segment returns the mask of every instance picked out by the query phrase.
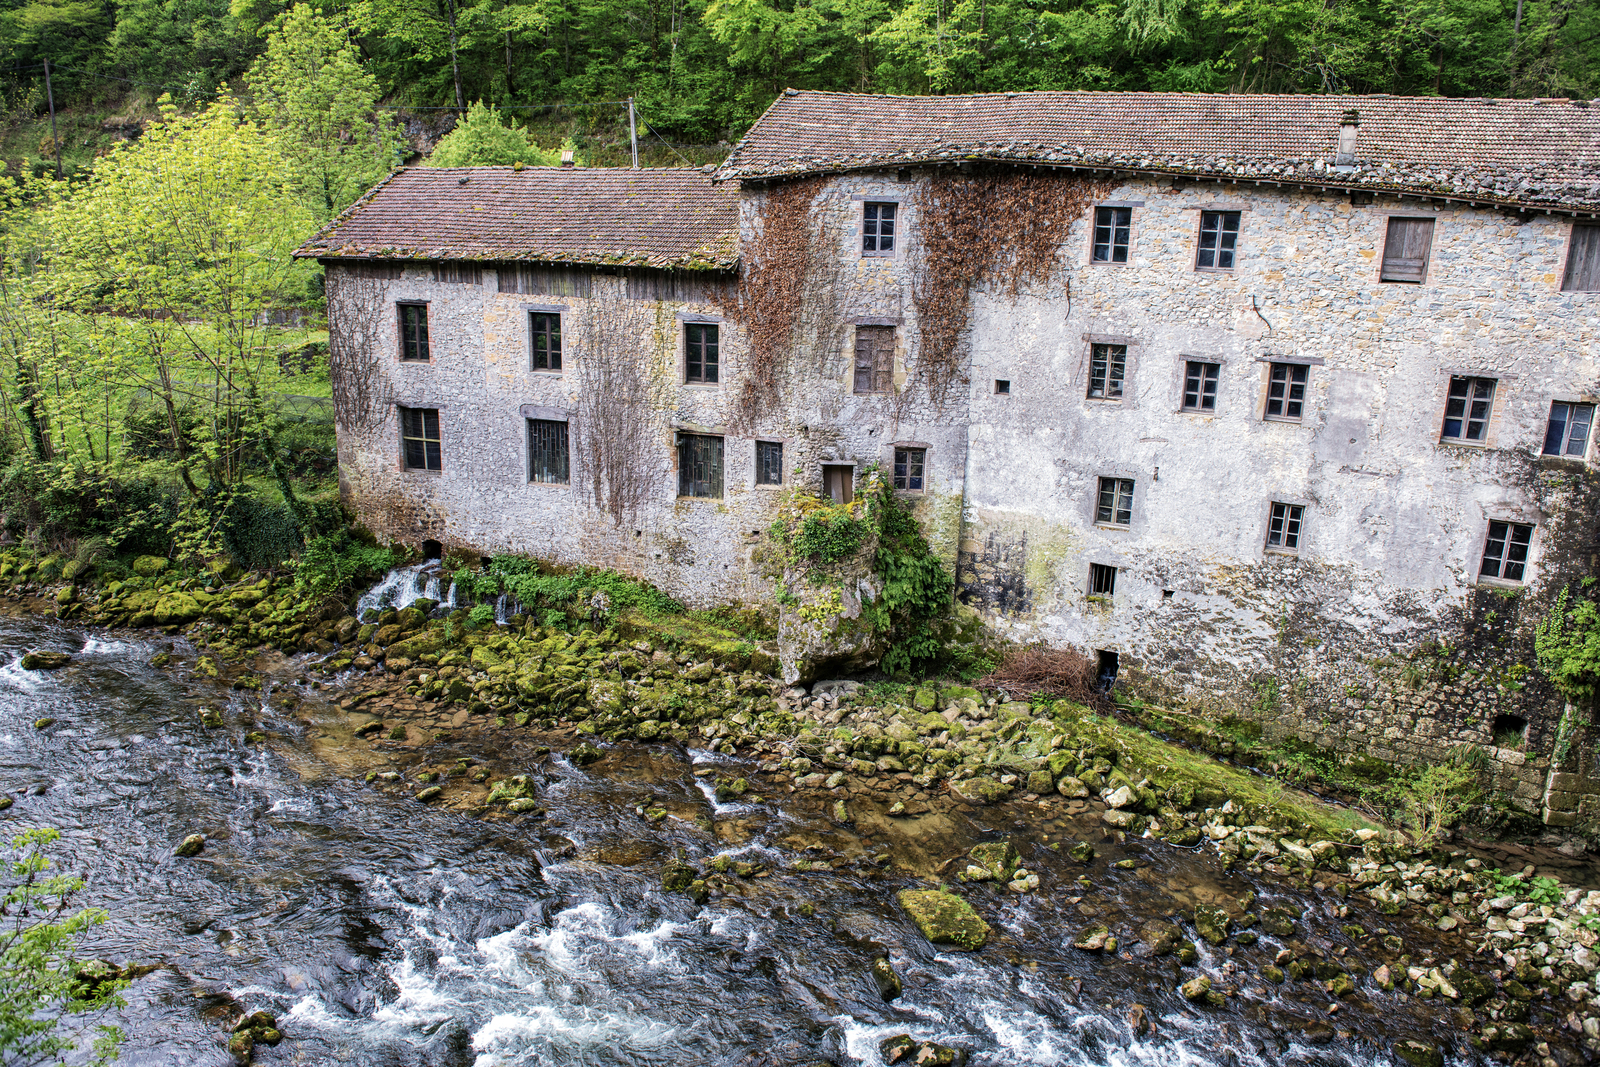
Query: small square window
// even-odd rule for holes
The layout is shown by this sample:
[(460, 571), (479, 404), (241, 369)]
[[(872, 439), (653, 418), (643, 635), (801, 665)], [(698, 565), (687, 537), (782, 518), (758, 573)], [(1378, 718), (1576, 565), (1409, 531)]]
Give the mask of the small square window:
[(854, 392), (858, 394), (887, 393), (892, 389), (895, 342), (895, 328), (891, 326), (857, 326), (856, 333), (854, 376)]
[(783, 444), (779, 442), (756, 441), (756, 485), (783, 485)]
[(1582, 457), (1586, 454), (1588, 435), (1593, 422), (1595, 405), (1560, 402), (1553, 402), (1543, 449), (1543, 455)]
[(1302, 526), (1303, 506), (1293, 504), (1274, 502), (1271, 507), (1267, 544), (1269, 549), (1285, 552), (1298, 552)]
[(1099, 481), (1099, 489), (1096, 516), (1096, 522), (1103, 525), (1124, 526), (1131, 526), (1131, 512), (1134, 489), (1134, 481), (1129, 479), (1102, 477)]
[(863, 206), (863, 255), (893, 255), (894, 248), (896, 217), (898, 204), (894, 202), (865, 202)]
[(685, 382), (696, 384), (716, 384), (719, 379), (719, 328), (716, 324), (688, 323), (685, 327)]
[(442, 456), (439, 414), (437, 409), (400, 407), (402, 462), (406, 470), (442, 472)]
[(719, 436), (692, 434), (679, 434), (678, 445), (679, 473), (679, 497), (723, 498), (723, 453), (724, 439)]
[(925, 448), (895, 448), (894, 455), (893, 486), (897, 491), (921, 492), (924, 488)]
[(1571, 237), (1562, 287), (1563, 291), (1600, 291), (1600, 224), (1574, 224)]
[(1445, 418), (1440, 439), (1481, 443), (1486, 440), (1487, 428), (1492, 413), (1496, 379), (1453, 376), (1450, 381)]
[(1182, 410), (1196, 412), (1211, 412), (1215, 410), (1216, 397), (1220, 368), (1219, 364), (1191, 360), (1186, 362), (1185, 383)]
[(1234, 269), (1236, 247), (1241, 215), (1239, 211), (1202, 211), (1199, 246), (1196, 263), (1197, 269), (1226, 271)]
[(1380, 274), (1380, 281), (1420, 284), (1426, 277), (1435, 220), (1431, 218), (1389, 218)]
[(1118, 344), (1092, 344), (1091, 349), (1091, 363), (1087, 396), (1092, 399), (1120, 400), (1123, 396), (1123, 387), (1125, 378), (1127, 345)]
[(1272, 363), (1271, 367), (1266, 412), (1266, 418), (1287, 421), (1300, 421), (1302, 417), (1309, 367), (1298, 364)]
[(419, 303), (398, 304), (401, 332), (401, 357), (402, 361), (426, 362), (430, 360), (430, 346), (426, 304)]
[(565, 421), (528, 419), (527, 423), (530, 482), (546, 484), (569, 484), (570, 478), (568, 425)]
[(1110, 596), (1114, 595), (1117, 570), (1115, 566), (1090, 563), (1089, 596)]
[(996, 379), (994, 382), (994, 391), (996, 395), (1008, 395), (1011, 391), (1011, 384), (1009, 380)]
[(1131, 209), (1124, 207), (1098, 207), (1095, 211), (1095, 225), (1092, 261), (1096, 263), (1124, 263), (1128, 261), (1131, 232)]
[(559, 371), (562, 367), (561, 338), (561, 317), (560, 313), (530, 312), (530, 337), (531, 369), (543, 371)]
[(1480, 570), (1480, 577), (1511, 582), (1523, 582), (1534, 526), (1526, 524), (1491, 521)]

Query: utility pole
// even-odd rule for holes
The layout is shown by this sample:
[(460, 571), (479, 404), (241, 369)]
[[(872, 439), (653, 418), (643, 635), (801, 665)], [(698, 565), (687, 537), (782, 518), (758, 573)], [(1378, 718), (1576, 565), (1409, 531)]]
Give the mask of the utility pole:
[(631, 147), (632, 153), (632, 169), (639, 169), (637, 138), (635, 107), (634, 98), (630, 96), (628, 102)]
[(62, 179), (62, 169), (60, 147), (58, 135), (48, 59), (44, 59), (44, 71), (47, 87), (47, 99), (50, 115), (52, 135), (52, 144), (54, 151), (56, 175), (58, 181)]

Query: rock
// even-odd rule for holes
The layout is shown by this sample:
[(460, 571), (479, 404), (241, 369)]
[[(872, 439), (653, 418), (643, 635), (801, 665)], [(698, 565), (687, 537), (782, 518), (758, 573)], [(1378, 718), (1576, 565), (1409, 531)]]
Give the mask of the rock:
[(972, 951), (984, 946), (990, 931), (989, 926), (963, 898), (942, 890), (919, 890), (905, 889), (897, 893), (897, 899), (929, 941), (936, 944), (948, 944), (963, 950)]
[(662, 881), (663, 889), (669, 892), (680, 892), (689, 890), (696, 879), (696, 871), (680, 859), (675, 859), (663, 868)]
[(1181, 929), (1171, 923), (1152, 921), (1144, 924), (1139, 930), (1138, 939), (1144, 947), (1144, 954), (1150, 956), (1164, 956), (1173, 952), (1183, 939)]
[(995, 842), (987, 842), (976, 845), (969, 851), (969, 872), (975, 867), (982, 872), (982, 877), (972, 879), (970, 872), (968, 877), (973, 880), (985, 880), (1008, 881), (1018, 862), (1018, 852), (1009, 840)]
[(851, 820), (846, 801), (843, 798), (835, 801), (833, 806), (832, 817), (835, 822), (844, 823), (849, 823)]
[(1297, 911), (1283, 907), (1270, 907), (1263, 910), (1261, 917), (1261, 926), (1264, 932), (1275, 937), (1282, 938), (1289, 937), (1294, 934), (1294, 922), (1299, 916)]
[(1116, 829), (1123, 830), (1131, 829), (1140, 818), (1135, 812), (1123, 809), (1111, 809), (1103, 813), (1101, 817), (1103, 822)]
[(1137, 795), (1129, 786), (1123, 785), (1109, 794), (1104, 798), (1107, 805), (1113, 809), (1122, 809), (1137, 803)]
[(152, 612), (155, 623), (159, 625), (180, 625), (194, 620), (203, 614), (203, 610), (194, 596), (184, 592), (174, 591), (166, 594), (158, 601)]
[(1518, 1052), (1534, 1040), (1534, 1035), (1530, 1028), (1524, 1024), (1503, 1021), (1496, 1025), (1485, 1027), (1473, 1044), (1483, 1050), (1502, 1052)]
[(1006, 799), (1012, 791), (1012, 787), (985, 776), (977, 776), (952, 783), (951, 790), (961, 798), (970, 802), (987, 805)]
[(1341, 973), (1326, 980), (1324, 985), (1329, 994), (1336, 997), (1345, 997), (1354, 993), (1355, 989), (1354, 983), (1349, 975)]
[(253, 1032), (249, 1030), (242, 1030), (231, 1035), (228, 1044), (228, 1051), (241, 1063), (248, 1064), (251, 1059), (255, 1043)]
[(1180, 964), (1186, 966), (1195, 964), (1198, 960), (1198, 951), (1193, 941), (1185, 940), (1177, 945), (1176, 956)]
[(1127, 1023), (1133, 1035), (1139, 1037), (1149, 1034), (1153, 1029), (1153, 1024), (1149, 1017), (1149, 1013), (1143, 1005), (1136, 1003), (1130, 1006), (1127, 1015)]
[(201, 709), (201, 722), (202, 726), (208, 729), (215, 729), (223, 727), (223, 719), (218, 709), (206, 707)]
[(1097, 854), (1092, 845), (1086, 842), (1079, 842), (1068, 850), (1068, 855), (1074, 860), (1082, 864), (1087, 864), (1093, 861)]
[(381, 733), (384, 729), (384, 724), (380, 721), (375, 720), (358, 727), (354, 732), (355, 736), (364, 738)]
[(20, 667), (25, 670), (54, 670), (68, 665), (72, 660), (71, 655), (62, 652), (45, 650), (34, 650), (26, 653), (21, 657)]
[(1170, 844), (1179, 847), (1189, 848), (1198, 845), (1202, 836), (1201, 832), (1198, 828), (1191, 826), (1180, 826), (1168, 833), (1164, 839)]
[(871, 967), (871, 974), (881, 997), (886, 1002), (893, 1001), (901, 995), (903, 990), (902, 980), (894, 969), (891, 961), (886, 957), (880, 957), (874, 961)]
[(1028, 792), (1040, 795), (1050, 794), (1055, 788), (1054, 780), (1049, 770), (1045, 769), (1032, 771), (1028, 776), (1026, 786)]
[(506, 809), (513, 814), (544, 814), (543, 809), (531, 798), (524, 797), (510, 801)]
[(1206, 1000), (1211, 990), (1211, 979), (1205, 976), (1201, 976), (1182, 983), (1179, 987), (1180, 994), (1192, 1002)]
[(58, 607), (65, 607), (71, 604), (75, 598), (76, 592), (73, 586), (67, 585), (59, 589), (54, 597)]
[(1267, 964), (1262, 967), (1260, 971), (1262, 978), (1275, 984), (1282, 984), (1285, 979), (1284, 972), (1278, 967), (1272, 964)]
[(1215, 906), (1202, 904), (1195, 908), (1195, 924), (1198, 934), (1212, 945), (1220, 945), (1227, 939), (1230, 922), (1229, 918), (1225, 912)]
[(199, 854), (203, 849), (205, 842), (204, 834), (195, 833), (187, 836), (182, 841), (174, 850), (173, 855), (180, 858), (190, 858)]
[(33, 724), (36, 730), (43, 730), (54, 724), (57, 720), (52, 717), (43, 717), (35, 720)]
[(426, 803), (435, 799), (442, 795), (442, 787), (436, 785), (427, 787), (415, 794), (414, 800)]
[(168, 566), (168, 559), (149, 555), (136, 558), (131, 566), (132, 572), (141, 577), (154, 577), (164, 572)]
[(603, 758), (604, 752), (593, 744), (588, 742), (581, 742), (567, 752), (567, 759), (576, 766), (585, 766)]
[(1011, 891), (1021, 894), (1036, 891), (1040, 884), (1040, 879), (1037, 874), (1020, 869), (1015, 872), (1007, 886)]
[(918, 1042), (905, 1033), (881, 1041), (878, 1049), (884, 1065), (896, 1064), (919, 1067), (965, 1067), (968, 1052), (931, 1042)]
[(1104, 949), (1111, 933), (1104, 923), (1094, 923), (1079, 930), (1072, 943), (1073, 947), (1085, 951), (1098, 952)]
[(1430, 1042), (1414, 1039), (1405, 1039), (1394, 1043), (1392, 1050), (1395, 1056), (1411, 1067), (1443, 1067), (1443, 1053), (1439, 1046)]
[(1062, 796), (1075, 799), (1081, 799), (1090, 796), (1090, 789), (1082, 779), (1068, 776), (1057, 780), (1056, 791)]

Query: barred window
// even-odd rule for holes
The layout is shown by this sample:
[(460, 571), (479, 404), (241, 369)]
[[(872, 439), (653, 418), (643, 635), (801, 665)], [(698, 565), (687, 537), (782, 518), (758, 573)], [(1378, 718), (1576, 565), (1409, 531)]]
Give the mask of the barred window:
[(897, 202), (865, 202), (863, 214), (863, 255), (891, 255), (894, 249)]
[(1202, 211), (1199, 246), (1196, 263), (1197, 270), (1232, 270), (1235, 265), (1235, 256), (1241, 213), (1237, 211)]
[(719, 329), (716, 324), (690, 323), (685, 326), (685, 348), (686, 352), (685, 383), (716, 384), (719, 379)]
[(527, 419), (529, 467), (529, 482), (548, 484), (569, 484), (570, 480), (568, 422), (553, 420)]
[(683, 497), (723, 498), (723, 454), (724, 440), (721, 436), (679, 434), (678, 447), (679, 473), (679, 495)]
[(1185, 384), (1183, 403), (1183, 411), (1211, 412), (1215, 410), (1217, 388), (1220, 368), (1218, 364), (1190, 360), (1186, 361)]
[(1491, 521), (1480, 570), (1480, 577), (1513, 582), (1523, 582), (1534, 526), (1526, 524)]
[(1114, 595), (1117, 570), (1115, 566), (1090, 563), (1089, 591), (1090, 595), (1110, 596)]
[(1486, 440), (1487, 428), (1492, 411), (1496, 379), (1454, 376), (1450, 380), (1446, 414), (1441, 435), (1442, 440), (1468, 441), (1481, 443)]
[(1127, 346), (1119, 344), (1092, 344), (1091, 349), (1091, 364), (1087, 397), (1094, 399), (1121, 399), (1123, 395)]
[(561, 337), (561, 317), (560, 313), (530, 312), (531, 356), (531, 367), (535, 370), (560, 370), (562, 366)]
[(1271, 367), (1266, 412), (1267, 418), (1298, 422), (1302, 417), (1309, 367), (1298, 364), (1273, 363)]
[(1286, 552), (1297, 552), (1302, 528), (1303, 506), (1285, 503), (1275, 502), (1271, 504), (1271, 510), (1266, 547)]
[(1584, 456), (1587, 449), (1587, 440), (1595, 412), (1595, 405), (1554, 402), (1552, 406), (1543, 451), (1544, 455)]
[(402, 461), (405, 469), (437, 472), (442, 470), (442, 460), (439, 412), (434, 408), (416, 408), (400, 407)]
[(779, 442), (756, 441), (756, 485), (783, 485), (783, 444)]
[(1131, 233), (1131, 208), (1121, 207), (1098, 207), (1095, 211), (1095, 226), (1092, 262), (1126, 263), (1128, 259)]
[(1099, 490), (1096, 517), (1096, 523), (1120, 526), (1131, 526), (1131, 511), (1134, 488), (1134, 481), (1129, 479), (1102, 477), (1099, 481)]
[(924, 489), (925, 448), (896, 448), (894, 454), (893, 484), (896, 490), (920, 492)]
[(430, 346), (426, 303), (404, 303), (398, 305), (401, 331), (401, 360), (425, 362), (430, 361)]

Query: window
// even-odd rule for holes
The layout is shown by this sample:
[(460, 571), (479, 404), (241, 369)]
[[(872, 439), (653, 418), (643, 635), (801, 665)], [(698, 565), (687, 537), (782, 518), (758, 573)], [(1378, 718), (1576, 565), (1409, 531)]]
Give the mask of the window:
[(1441, 439), (1483, 442), (1492, 410), (1496, 379), (1454, 376), (1451, 380), (1446, 412)]
[(1582, 225), (1574, 224), (1562, 287), (1563, 291), (1600, 291), (1600, 225), (1591, 224)]
[(679, 496), (686, 497), (719, 498), (723, 497), (723, 452), (724, 440), (721, 436), (679, 434), (678, 449), (679, 473)]
[(1090, 563), (1089, 596), (1114, 596), (1115, 583), (1117, 568), (1113, 566)]
[(1087, 397), (1093, 399), (1121, 400), (1123, 394), (1127, 346), (1118, 344), (1092, 344), (1091, 349), (1091, 365)]
[(894, 250), (896, 213), (898, 205), (894, 202), (866, 202), (864, 206), (863, 225), (863, 255), (892, 255)]
[(895, 340), (895, 328), (890, 326), (857, 326), (856, 337), (854, 380), (854, 392), (858, 394), (885, 393), (891, 391)]
[(1426, 275), (1434, 224), (1431, 218), (1389, 218), (1379, 280), (1387, 282), (1421, 283)]
[(1233, 270), (1235, 263), (1235, 254), (1241, 214), (1237, 211), (1202, 211), (1200, 236), (1196, 267), (1203, 270)]
[(1011, 391), (1011, 384), (1009, 380), (996, 379), (994, 382), (994, 391), (996, 395), (1009, 395)]
[(718, 326), (714, 324), (688, 323), (685, 327), (685, 383), (714, 384), (718, 382), (719, 361), (718, 350)]
[(1267, 544), (1267, 548), (1287, 552), (1297, 552), (1301, 533), (1303, 506), (1285, 503), (1273, 502), (1271, 508)]
[(1099, 491), (1096, 518), (1098, 524), (1125, 526), (1131, 525), (1131, 511), (1134, 488), (1134, 480), (1128, 479), (1101, 477), (1099, 481)]
[(530, 312), (531, 354), (531, 369), (556, 371), (562, 368), (561, 349), (561, 318), (560, 313)]
[(1302, 416), (1309, 367), (1297, 364), (1272, 363), (1271, 367), (1266, 412), (1266, 418), (1298, 422)]
[(838, 505), (845, 505), (853, 502), (854, 466), (847, 464), (823, 465), (824, 495), (830, 498)]
[(921, 492), (924, 488), (925, 448), (896, 448), (894, 452), (894, 460), (893, 483), (896, 490), (915, 492)]
[(570, 484), (568, 424), (564, 421), (527, 419), (527, 426), (530, 482), (548, 484)]
[(1520, 582), (1524, 580), (1525, 570), (1533, 529), (1532, 525), (1505, 522), (1491, 521), (1480, 570), (1480, 577), (1511, 582)]
[(1131, 229), (1131, 208), (1121, 207), (1098, 207), (1095, 212), (1095, 225), (1092, 263), (1126, 263), (1128, 259)]
[(427, 317), (427, 305), (419, 303), (399, 304), (401, 335), (401, 360), (425, 362), (430, 361), (430, 348)]
[(1182, 411), (1210, 412), (1215, 410), (1216, 394), (1220, 368), (1218, 364), (1191, 360), (1186, 362), (1185, 383)]
[(783, 444), (779, 442), (757, 441), (756, 446), (756, 485), (783, 485)]
[(409, 470), (442, 472), (441, 441), (438, 410), (433, 408), (414, 408), (400, 407), (402, 447), (402, 459), (404, 467)]
[(1582, 457), (1586, 451), (1588, 434), (1593, 421), (1595, 405), (1553, 402), (1543, 450), (1544, 455), (1560, 455)]

